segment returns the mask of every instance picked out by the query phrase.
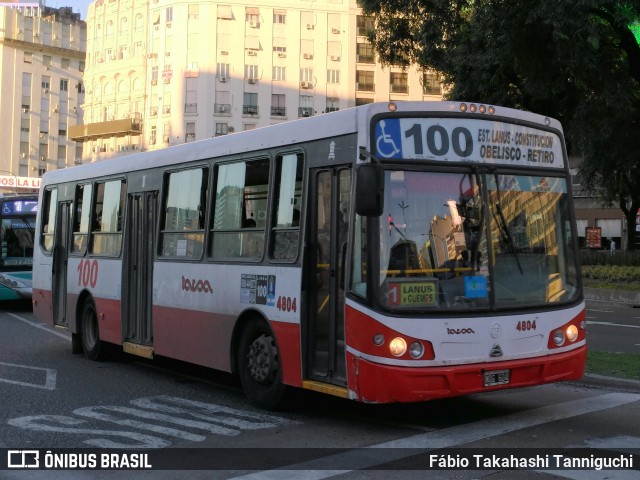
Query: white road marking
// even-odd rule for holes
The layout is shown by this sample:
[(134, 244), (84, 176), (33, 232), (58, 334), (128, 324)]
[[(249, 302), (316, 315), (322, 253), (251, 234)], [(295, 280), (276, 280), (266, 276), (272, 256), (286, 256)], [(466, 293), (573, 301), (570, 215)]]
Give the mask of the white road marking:
[(615, 326), (633, 328), (640, 328), (640, 325), (633, 325), (621, 324), (610, 322), (605, 322), (592, 321), (588, 322), (588, 325), (600, 325)]
[[(100, 448), (165, 448), (171, 446), (172, 442), (161, 437), (127, 430), (110, 430), (83, 428), (73, 428), (88, 423), (85, 419), (108, 422), (119, 426), (149, 431), (162, 435), (197, 442), (205, 441), (206, 437), (201, 431), (224, 436), (235, 436), (241, 434), (243, 430), (251, 430), (273, 428), (283, 425), (296, 425), (300, 422), (269, 414), (246, 411), (209, 403), (165, 395), (133, 399), (129, 402), (138, 408), (119, 406), (92, 406), (75, 409), (72, 413), (84, 419), (69, 416), (53, 415), (41, 415), (20, 417), (8, 420), (9, 424), (20, 428), (43, 432), (57, 432), (97, 436), (82, 442)], [(106, 436), (126, 438), (125, 442), (118, 442), (105, 438), (99, 438)], [(182, 429), (164, 426), (163, 423), (179, 425)], [(141, 418), (148, 421), (137, 420), (129, 417)]]
[(49, 326), (47, 325), (31, 321), (21, 316), (17, 315), (13, 313), (8, 313), (6, 314), (28, 324), (32, 326), (43, 330), (47, 332), (68, 340), (70, 340), (70, 336), (61, 332), (57, 331)]
[(602, 310), (598, 309), (588, 308), (588, 311), (593, 312), (609, 313), (613, 313), (615, 311), (609, 310)]
[[(640, 401), (640, 394), (633, 394), (617, 392), (548, 406), (444, 429), (403, 438), (310, 461), (303, 462), (276, 470), (258, 472), (234, 478), (269, 480), (293, 479), (318, 480), (367, 468), (412, 456), (432, 450), (455, 447), (528, 428), (620, 406)], [(328, 464), (337, 466), (341, 464), (350, 465), (348, 470), (323, 470)], [(424, 452), (416, 452), (420, 448)]]
[(0, 378), (0, 382), (31, 387), (49, 390), (55, 390), (56, 386), (57, 370), (32, 366), (22, 365), (0, 362), (0, 365), (16, 369), (23, 369), (41, 371), (46, 374), (44, 384), (39, 384), (3, 378)]

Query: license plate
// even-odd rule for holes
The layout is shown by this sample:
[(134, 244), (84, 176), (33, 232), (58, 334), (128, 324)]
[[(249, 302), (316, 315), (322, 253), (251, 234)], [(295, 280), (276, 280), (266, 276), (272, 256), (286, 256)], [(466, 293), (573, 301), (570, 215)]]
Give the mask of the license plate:
[(491, 386), (509, 384), (510, 382), (510, 370), (504, 370), (488, 371), (484, 372), (484, 386), (487, 387)]

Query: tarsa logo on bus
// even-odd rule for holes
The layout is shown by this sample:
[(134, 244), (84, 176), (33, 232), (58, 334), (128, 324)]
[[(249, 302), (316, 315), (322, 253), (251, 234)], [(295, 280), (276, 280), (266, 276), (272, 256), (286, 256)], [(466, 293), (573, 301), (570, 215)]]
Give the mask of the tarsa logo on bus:
[(466, 334), (474, 334), (475, 332), (473, 329), (469, 328), (456, 329), (454, 328), (447, 328), (447, 332), (449, 335)]
[(209, 293), (213, 294), (213, 290), (209, 281), (205, 280), (188, 279), (182, 276), (182, 289), (185, 291), (198, 292)]

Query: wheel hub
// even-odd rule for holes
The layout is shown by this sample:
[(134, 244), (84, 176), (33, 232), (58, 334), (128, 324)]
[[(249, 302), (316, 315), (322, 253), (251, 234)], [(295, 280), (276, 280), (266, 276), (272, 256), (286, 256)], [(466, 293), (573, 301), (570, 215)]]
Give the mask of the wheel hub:
[(248, 356), (248, 369), (251, 376), (254, 380), (260, 383), (268, 383), (272, 382), (277, 371), (276, 349), (272, 337), (263, 334), (254, 340), (249, 349)]

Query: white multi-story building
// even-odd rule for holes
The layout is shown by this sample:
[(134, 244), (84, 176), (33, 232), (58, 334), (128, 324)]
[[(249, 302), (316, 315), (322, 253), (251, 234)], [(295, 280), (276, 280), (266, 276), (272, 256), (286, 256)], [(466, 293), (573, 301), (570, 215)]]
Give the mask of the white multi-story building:
[(246, 0), (209, 1), (165, 0), (98, 0), (90, 5), (87, 17), (88, 33), (85, 79), (86, 91), (84, 110), (85, 125), (72, 129), (69, 137), (85, 143), (83, 157), (93, 161), (136, 150), (153, 149), (329, 112), (375, 101), (432, 100), (441, 99), (441, 87), (436, 76), (416, 68), (382, 67), (365, 35), (372, 26), (371, 20), (361, 15), (355, 0), (258, 0), (248, 6)]
[(3, 125), (0, 131), (0, 175), (10, 174), (16, 177), (40, 177), (45, 171), (73, 165), (82, 155), (82, 145), (70, 140), (67, 134), (70, 128), (82, 122), (82, 105), (84, 101), (84, 90), (82, 78), (85, 62), (86, 38), (86, 25), (70, 7), (54, 8), (43, 7), (40, 2), (23, 2), (16, 2), (17, 8), (0, 6), (0, 72), (1, 76), (0, 103)]

